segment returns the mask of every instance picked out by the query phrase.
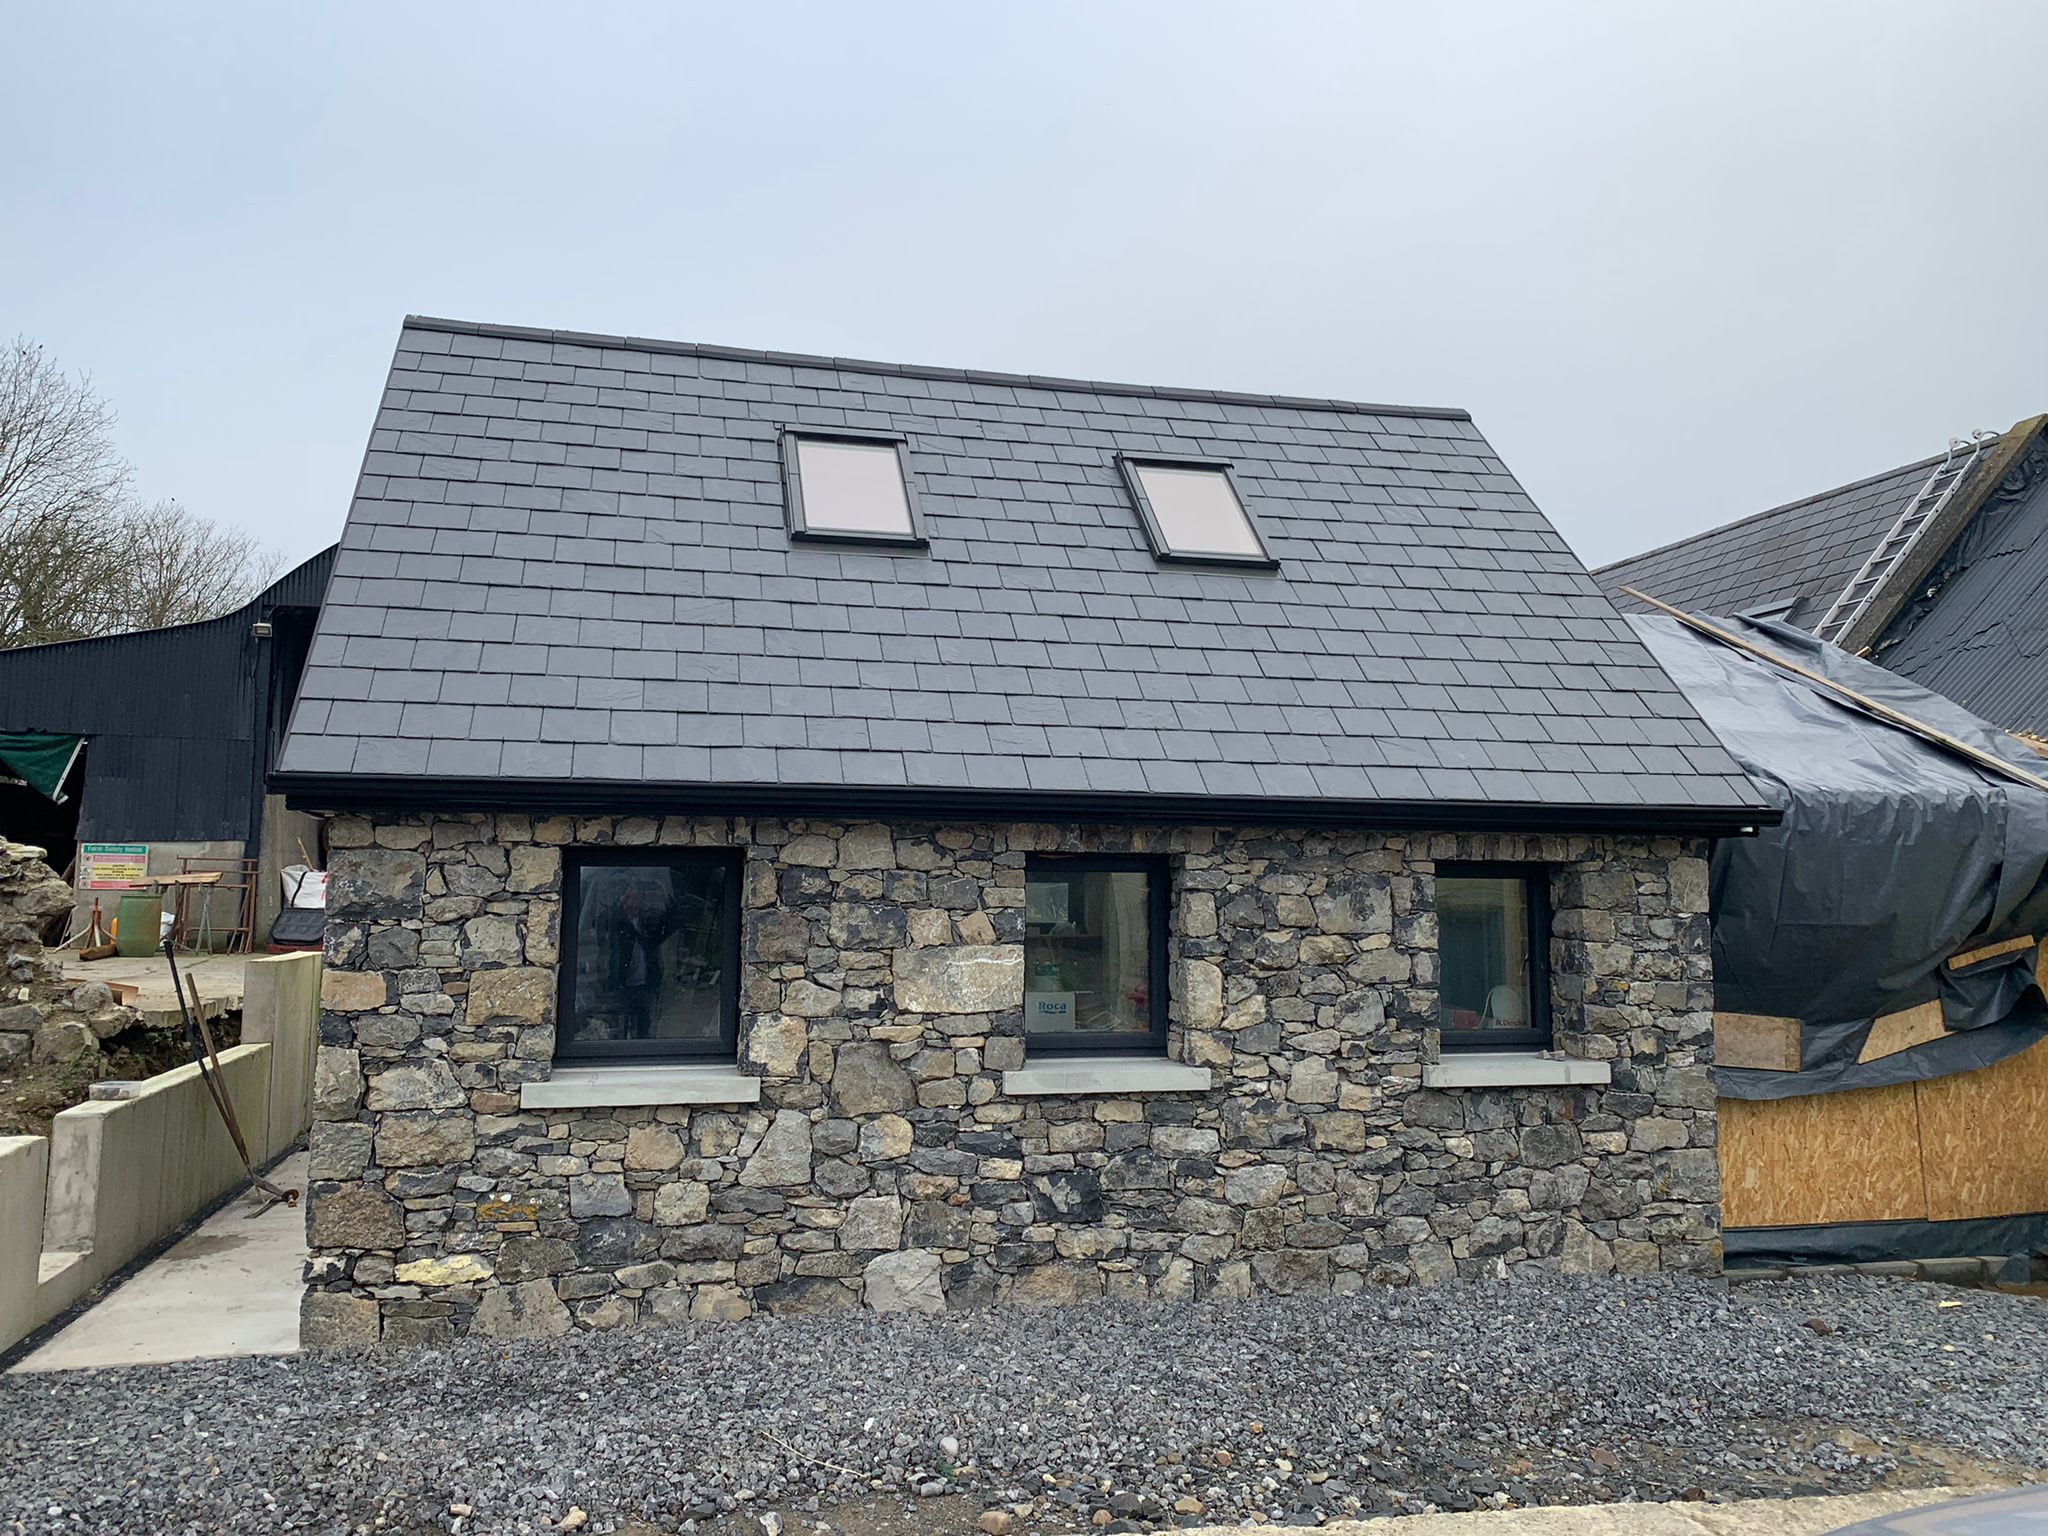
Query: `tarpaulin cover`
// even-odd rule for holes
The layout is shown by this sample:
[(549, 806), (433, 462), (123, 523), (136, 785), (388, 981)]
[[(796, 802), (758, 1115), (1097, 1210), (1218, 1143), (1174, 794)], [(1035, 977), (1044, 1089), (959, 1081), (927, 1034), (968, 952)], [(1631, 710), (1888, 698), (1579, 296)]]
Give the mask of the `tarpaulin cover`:
[[(1710, 867), (1716, 1011), (1794, 1018), (1800, 1022), (1800, 1069), (1794, 1072), (1723, 1068), (1716, 1074), (1723, 1097), (1775, 1099), (1932, 1078), (1986, 1066), (2048, 1036), (2048, 1004), (2037, 984), (2034, 942), (1956, 969), (1948, 959), (2008, 941), (2048, 936), (2048, 792), (2017, 782), (1843, 702), (1781, 669), (1687, 629), (1666, 615), (1628, 620), (1716, 734), (1786, 814), (1778, 826), (1717, 842)], [(1950, 701), (1790, 626), (1758, 619), (1711, 621), (1784, 658), (2046, 779), (2048, 760)], [(1946, 1032), (1931, 1041), (1859, 1064), (1874, 1019), (1938, 999)]]
[(0, 733), (0, 769), (21, 779), (53, 802), (65, 803), (63, 786), (83, 741), (80, 736), (43, 733)]

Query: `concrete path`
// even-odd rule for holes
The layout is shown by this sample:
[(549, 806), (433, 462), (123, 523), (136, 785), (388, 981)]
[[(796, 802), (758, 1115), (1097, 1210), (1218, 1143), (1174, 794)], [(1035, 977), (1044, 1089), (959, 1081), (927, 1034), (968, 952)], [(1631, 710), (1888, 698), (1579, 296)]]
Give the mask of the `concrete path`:
[[(277, 1203), (252, 1219), (259, 1197), (252, 1191), (239, 1196), (13, 1368), (17, 1372), (94, 1368), (231, 1356), (296, 1353), (298, 1347), (298, 1314), (306, 1250), (303, 1205), (293, 1210)], [(286, 1159), (269, 1178), (287, 1188), (305, 1189), (308, 1156), (302, 1151)]]
[[(1318, 1536), (1821, 1536), (1850, 1524), (1986, 1491), (1981, 1488), (1949, 1488), (1782, 1500), (1749, 1500), (1724, 1503), (1647, 1503), (1560, 1507), (1335, 1521), (1318, 1528)], [(1244, 1536), (1240, 1527), (1214, 1527), (1201, 1532), (1183, 1531), (1179, 1536)]]

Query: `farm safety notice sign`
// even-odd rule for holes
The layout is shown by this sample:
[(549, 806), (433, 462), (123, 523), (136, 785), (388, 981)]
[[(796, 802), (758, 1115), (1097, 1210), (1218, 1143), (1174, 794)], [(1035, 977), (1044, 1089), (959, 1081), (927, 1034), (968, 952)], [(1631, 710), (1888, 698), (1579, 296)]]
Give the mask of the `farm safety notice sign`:
[(149, 846), (145, 844), (116, 844), (86, 843), (79, 847), (78, 863), (80, 887), (87, 890), (125, 889), (147, 880)]

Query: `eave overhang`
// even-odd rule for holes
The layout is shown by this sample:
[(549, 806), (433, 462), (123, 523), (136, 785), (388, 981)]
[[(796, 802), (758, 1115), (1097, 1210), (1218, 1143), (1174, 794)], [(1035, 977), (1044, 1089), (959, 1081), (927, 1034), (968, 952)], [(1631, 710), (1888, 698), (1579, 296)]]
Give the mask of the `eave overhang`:
[(1768, 806), (1556, 804), (1446, 800), (1366, 800), (1264, 796), (1209, 796), (1071, 791), (984, 790), (902, 786), (675, 784), (594, 780), (573, 781), (279, 773), (269, 783), (293, 810), (320, 812), (400, 811), (450, 814), (497, 812), (540, 814), (762, 815), (876, 819), (1364, 827), (1389, 830), (1746, 835), (1782, 820), (1782, 810)]

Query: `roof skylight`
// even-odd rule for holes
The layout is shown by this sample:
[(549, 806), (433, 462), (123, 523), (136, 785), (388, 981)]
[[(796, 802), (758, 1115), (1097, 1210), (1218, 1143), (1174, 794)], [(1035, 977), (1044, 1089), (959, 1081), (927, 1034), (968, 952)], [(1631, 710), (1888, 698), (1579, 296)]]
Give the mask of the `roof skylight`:
[(1226, 464), (1124, 457), (1120, 462), (1157, 558), (1171, 560), (1275, 566), (1246, 508)]
[(924, 541), (918, 522), (905, 445), (900, 439), (792, 431), (784, 438), (784, 468), (787, 505), (792, 534), (800, 538), (922, 545)]

